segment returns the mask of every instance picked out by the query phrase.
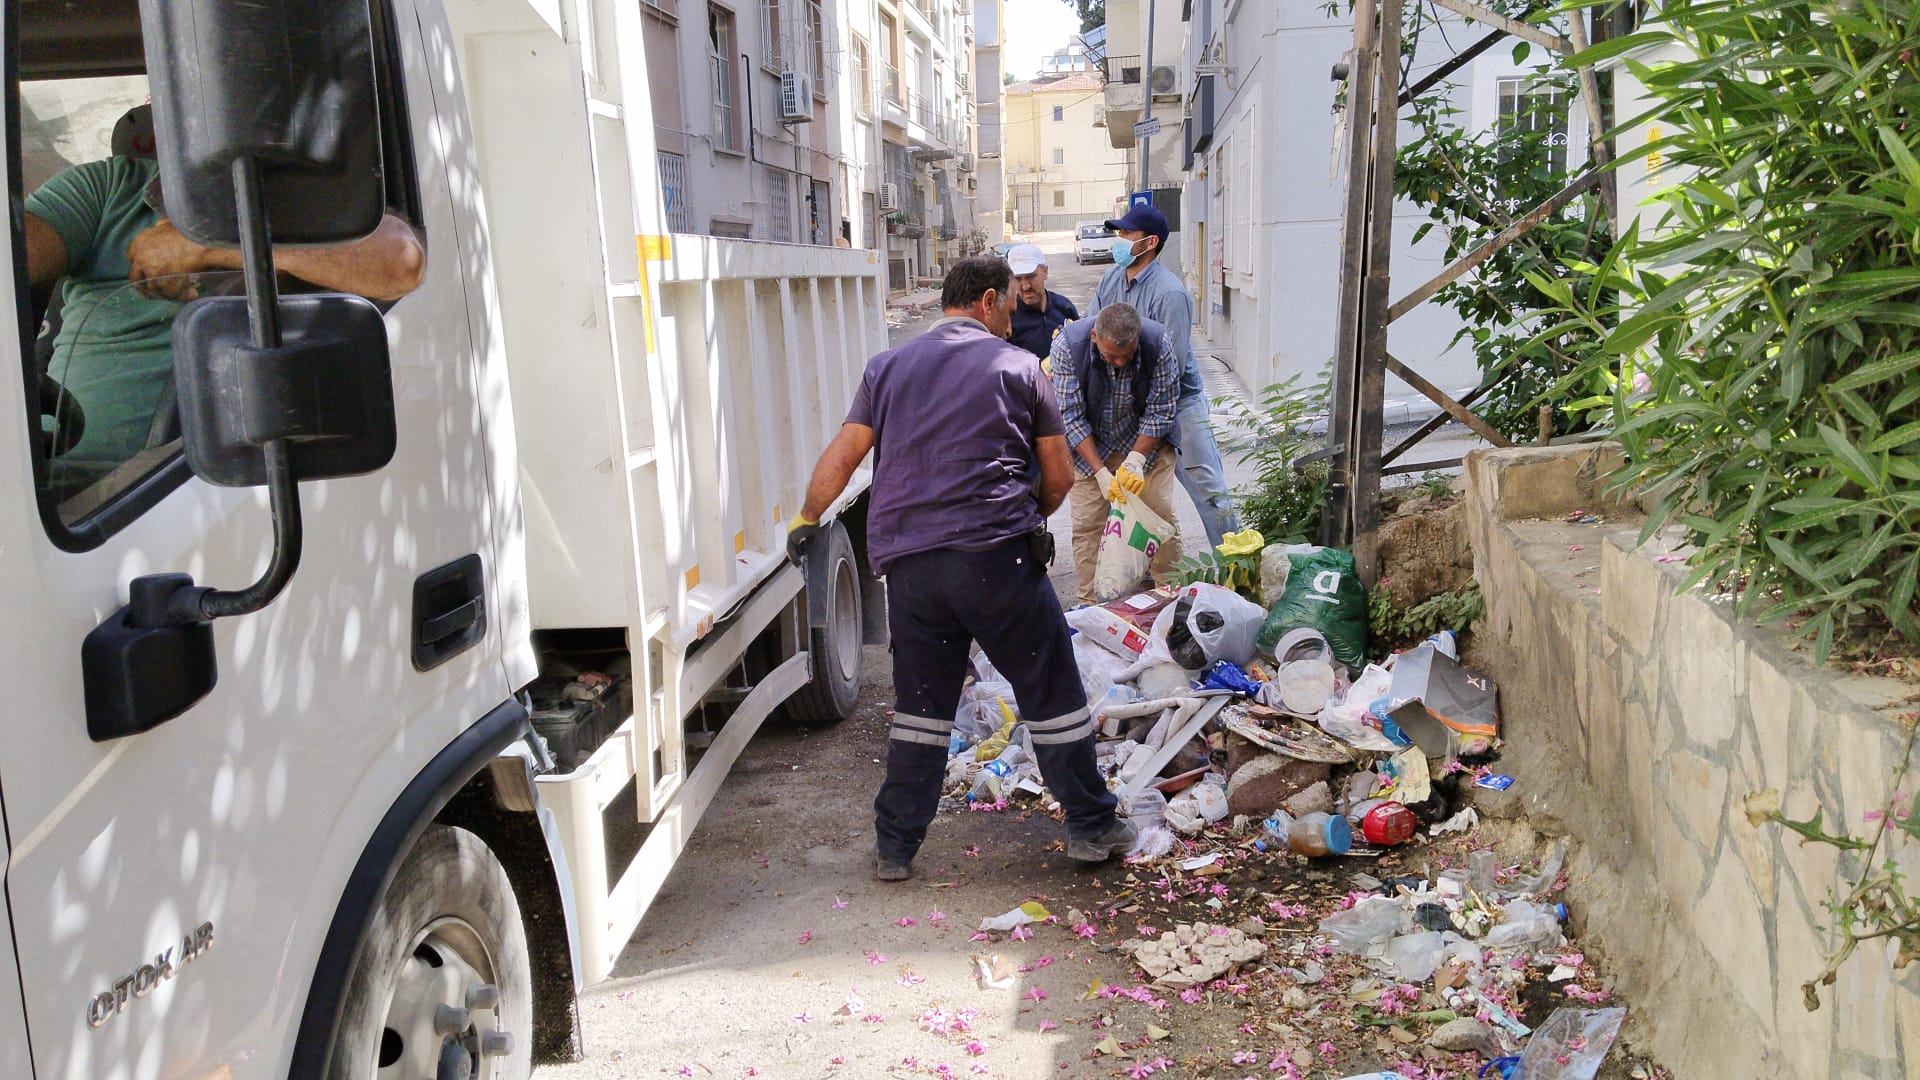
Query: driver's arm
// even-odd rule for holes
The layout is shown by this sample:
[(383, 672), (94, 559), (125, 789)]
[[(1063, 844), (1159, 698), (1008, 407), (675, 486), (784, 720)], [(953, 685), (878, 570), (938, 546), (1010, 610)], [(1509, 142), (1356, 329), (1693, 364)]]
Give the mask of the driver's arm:
[(65, 242), (54, 228), (33, 213), (26, 213), (25, 218), (25, 233), (29, 279), (33, 285), (47, 285), (67, 273), (69, 256)]
[[(355, 243), (331, 247), (275, 248), (275, 268), (322, 289), (353, 293), (375, 300), (396, 300), (419, 286), (424, 273), (424, 249), (412, 227), (390, 212), (371, 235)], [(189, 298), (191, 287), (184, 275), (210, 271), (241, 271), (243, 258), (238, 250), (204, 247), (184, 236), (170, 221), (164, 220), (137, 235), (128, 247), (129, 280), (148, 283), (152, 291), (178, 299)]]

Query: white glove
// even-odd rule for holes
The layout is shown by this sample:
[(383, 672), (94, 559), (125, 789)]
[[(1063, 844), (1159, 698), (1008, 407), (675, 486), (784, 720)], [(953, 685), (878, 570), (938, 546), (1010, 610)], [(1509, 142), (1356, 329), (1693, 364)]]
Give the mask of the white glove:
[(1111, 494), (1116, 482), (1112, 472), (1103, 467), (1095, 471), (1092, 478), (1104, 498), (1111, 502), (1112, 498)]

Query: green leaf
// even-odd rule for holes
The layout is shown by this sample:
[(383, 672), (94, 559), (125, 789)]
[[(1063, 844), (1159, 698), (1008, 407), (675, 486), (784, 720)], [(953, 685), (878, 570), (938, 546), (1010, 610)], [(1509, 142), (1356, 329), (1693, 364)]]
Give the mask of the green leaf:
[(1876, 491), (1880, 488), (1880, 472), (1866, 457), (1854, 443), (1838, 430), (1823, 423), (1817, 426), (1821, 438), (1837, 459), (1834, 464), (1852, 480), (1865, 489)]
[(1520, 40), (1515, 43), (1512, 52), (1512, 63), (1516, 66), (1524, 65), (1530, 54), (1532, 46), (1528, 41)]
[(1831, 384), (1831, 388), (1838, 391), (1853, 390), (1899, 376), (1920, 367), (1920, 351), (1913, 351), (1874, 362), (1855, 369)]

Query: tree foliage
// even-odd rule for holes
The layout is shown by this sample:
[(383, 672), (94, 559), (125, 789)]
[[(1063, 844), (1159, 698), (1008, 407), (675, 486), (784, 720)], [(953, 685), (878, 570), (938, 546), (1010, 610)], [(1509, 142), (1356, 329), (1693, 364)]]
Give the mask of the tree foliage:
[(1567, 274), (1530, 270), (1529, 280), (1565, 317), (1538, 337), (1585, 329), (1601, 341), (1573, 377), (1601, 379), (1609, 389), (1595, 404), (1609, 410), (1628, 460), (1620, 481), (1660, 498), (1647, 530), (1678, 522), (1698, 546), (1692, 578), (1733, 592), (1741, 615), (1764, 620), (1794, 617), (1823, 660), (1839, 634), (1889, 628), (1912, 640), (1920, 550), (1920, 311), (1920, 159), (1920, 9), (1906, 0), (1669, 0), (1632, 36), (1596, 45), (1574, 61), (1622, 59), (1657, 102), (1646, 122), (1663, 135), (1634, 153), (1665, 156), (1657, 204), (1598, 263)]
[(1074, 10), (1081, 20), (1080, 33), (1085, 33), (1106, 24), (1105, 0), (1063, 0), (1061, 1)]

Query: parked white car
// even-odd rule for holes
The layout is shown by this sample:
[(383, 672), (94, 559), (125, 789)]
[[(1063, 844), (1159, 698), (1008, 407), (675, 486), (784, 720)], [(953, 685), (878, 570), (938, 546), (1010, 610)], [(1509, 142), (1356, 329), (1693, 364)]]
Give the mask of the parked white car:
[(1111, 262), (1113, 258), (1111, 243), (1115, 233), (1102, 221), (1084, 221), (1077, 224), (1075, 256), (1077, 264), (1096, 262)]

